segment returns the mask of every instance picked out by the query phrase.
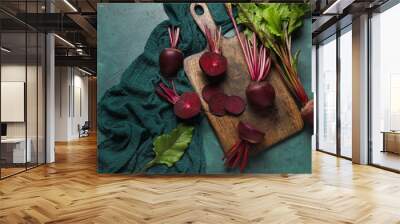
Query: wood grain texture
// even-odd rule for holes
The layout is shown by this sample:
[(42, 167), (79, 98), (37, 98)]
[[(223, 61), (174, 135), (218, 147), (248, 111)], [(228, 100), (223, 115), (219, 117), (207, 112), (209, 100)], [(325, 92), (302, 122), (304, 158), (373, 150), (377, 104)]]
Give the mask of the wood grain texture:
[[(274, 107), (261, 113), (255, 110), (248, 104), (245, 112), (241, 115), (237, 117), (228, 115), (221, 117), (214, 116), (209, 111), (208, 104), (202, 99), (202, 106), (210, 122), (214, 129), (225, 152), (227, 152), (238, 139), (237, 130), (237, 125), (240, 120), (248, 122), (266, 133), (264, 141), (256, 146), (257, 151), (266, 149), (275, 144), (302, 130), (303, 124), (300, 112), (295, 102), (277, 72), (273, 68), (267, 80), (275, 88), (276, 96)], [(222, 47), (223, 55), (228, 59), (228, 66), (227, 75), (221, 84), (226, 94), (231, 95), (239, 95), (246, 101), (245, 90), (250, 81), (250, 79), (239, 42), (237, 38), (222, 38)], [(184, 62), (184, 69), (190, 81), (196, 92), (200, 95), (203, 88), (208, 82), (200, 67), (198, 62), (200, 57), (206, 50), (186, 58)], [(204, 33), (204, 27), (206, 26), (213, 30), (217, 28), (205, 3), (192, 3), (191, 8), (192, 15), (198, 25)], [(198, 16), (193, 8), (200, 5), (204, 10), (204, 14)]]
[(400, 223), (400, 175), (372, 167), (353, 164), (347, 160), (341, 159), (319, 152), (313, 152), (313, 175), (287, 175), (191, 176), (187, 177), (161, 176), (155, 177), (115, 175), (100, 175), (96, 173), (96, 137), (92, 136), (73, 142), (56, 144), (56, 163), (42, 166), (0, 181), (0, 224), (21, 223), (163, 223), (181, 224), (186, 223), (227, 223), (231, 224), (242, 223), (303, 223), (307, 224), (318, 223), (360, 223), (383, 224)]

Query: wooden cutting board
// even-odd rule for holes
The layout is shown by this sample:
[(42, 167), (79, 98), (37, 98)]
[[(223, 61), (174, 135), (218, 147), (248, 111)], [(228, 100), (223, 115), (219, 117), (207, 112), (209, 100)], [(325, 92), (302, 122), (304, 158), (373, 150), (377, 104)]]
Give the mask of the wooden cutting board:
[[(222, 117), (217, 117), (209, 112), (208, 104), (201, 98), (202, 106), (212, 126), (216, 133), (225, 153), (227, 152), (238, 139), (237, 128), (237, 124), (241, 120), (249, 123), (266, 133), (263, 142), (256, 145), (256, 151), (264, 150), (298, 132), (303, 129), (303, 123), (300, 112), (296, 104), (276, 70), (272, 69), (268, 76), (267, 81), (274, 86), (276, 93), (275, 103), (274, 107), (261, 113), (255, 110), (248, 104), (246, 110), (241, 116), (234, 116), (226, 115)], [(239, 95), (246, 101), (245, 90), (250, 81), (250, 77), (247, 69), (242, 51), (238, 40), (235, 36), (231, 38), (222, 38), (222, 51), (228, 62), (227, 76), (221, 84), (225, 93), (229, 95)], [(184, 62), (184, 69), (192, 85), (197, 93), (201, 96), (202, 88), (207, 84), (207, 80), (200, 67), (198, 61), (201, 56), (207, 49), (204, 51), (186, 58)], [(190, 7), (191, 14), (201, 30), (205, 33), (204, 29), (205, 25), (212, 30), (217, 29), (214, 21), (205, 3), (192, 3)], [(201, 15), (197, 15), (194, 7), (203, 9), (204, 13)]]

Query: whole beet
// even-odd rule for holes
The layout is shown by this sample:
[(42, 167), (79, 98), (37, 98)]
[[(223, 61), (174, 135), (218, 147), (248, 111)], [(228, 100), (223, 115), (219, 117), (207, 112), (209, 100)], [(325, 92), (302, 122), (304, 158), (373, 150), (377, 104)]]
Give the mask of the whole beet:
[(165, 48), (161, 53), (159, 57), (160, 69), (161, 74), (165, 77), (168, 78), (174, 78), (177, 76), (178, 70), (182, 68), (183, 62), (184, 57), (182, 52), (178, 49), (174, 48)]
[(259, 109), (266, 109), (274, 104), (275, 96), (275, 91), (272, 85), (267, 82), (251, 82), (246, 89), (246, 96), (250, 104)]

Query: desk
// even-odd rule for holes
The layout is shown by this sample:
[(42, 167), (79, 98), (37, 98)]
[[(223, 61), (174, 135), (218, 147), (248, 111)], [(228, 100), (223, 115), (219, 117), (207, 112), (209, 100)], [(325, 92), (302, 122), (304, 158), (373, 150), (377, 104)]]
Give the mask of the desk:
[(25, 150), (25, 138), (4, 138), (6, 139), (1, 139), (2, 152), (2, 159), (6, 159), (6, 163), (22, 163), (31, 162), (31, 146), (32, 142), (30, 138), (27, 138), (27, 150)]
[(398, 154), (400, 154), (400, 132), (398, 131), (385, 131), (381, 132), (383, 135), (383, 148), (382, 152), (390, 152)]

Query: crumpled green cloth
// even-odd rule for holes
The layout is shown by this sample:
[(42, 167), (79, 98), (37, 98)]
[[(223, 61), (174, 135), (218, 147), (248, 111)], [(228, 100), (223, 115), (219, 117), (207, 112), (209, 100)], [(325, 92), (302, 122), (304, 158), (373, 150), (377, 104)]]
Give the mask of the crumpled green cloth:
[[(164, 9), (169, 18), (157, 26), (152, 32), (146, 44), (143, 54), (133, 61), (123, 74), (119, 84), (109, 89), (98, 104), (98, 127), (105, 139), (98, 146), (98, 173), (135, 173), (142, 172), (144, 165), (155, 157), (152, 144), (155, 137), (172, 130), (180, 122), (174, 114), (172, 105), (165, 101), (155, 94), (154, 87), (161, 80), (159, 72), (159, 54), (165, 48), (169, 47), (168, 25), (180, 26), (181, 32), (178, 46), (186, 57), (201, 51), (206, 47), (205, 38), (191, 16), (188, 3), (182, 4), (164, 4)], [(195, 128), (191, 144), (181, 159), (173, 166), (169, 168), (164, 165), (157, 165), (147, 170), (148, 173), (158, 174), (167, 173), (181, 173), (192, 174), (205, 172), (206, 163), (202, 147), (202, 135), (198, 127), (204, 116), (200, 116), (192, 122)], [(232, 27), (223, 4), (207, 4), (217, 25), (221, 25), (224, 33)], [(175, 82), (178, 93), (193, 90), (182, 68)]]

